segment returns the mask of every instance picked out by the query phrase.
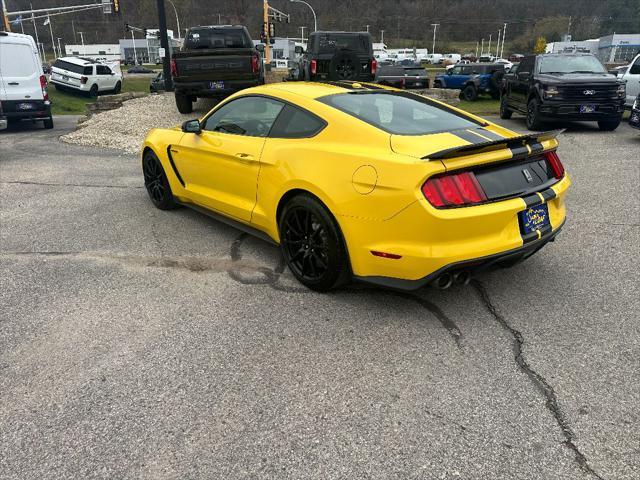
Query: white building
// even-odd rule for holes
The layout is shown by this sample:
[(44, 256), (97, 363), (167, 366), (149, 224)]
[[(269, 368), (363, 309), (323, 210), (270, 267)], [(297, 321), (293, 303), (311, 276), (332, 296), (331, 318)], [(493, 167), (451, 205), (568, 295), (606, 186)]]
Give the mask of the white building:
[(604, 63), (624, 63), (631, 60), (640, 50), (640, 34), (612, 34), (601, 38), (581, 41), (566, 41), (549, 43), (546, 47), (546, 53), (565, 53), (578, 52), (591, 53), (595, 55)]
[(119, 44), (97, 44), (75, 45), (66, 44), (65, 47), (65, 52), (66, 56), (74, 56), (85, 57), (110, 61), (120, 60), (121, 57)]

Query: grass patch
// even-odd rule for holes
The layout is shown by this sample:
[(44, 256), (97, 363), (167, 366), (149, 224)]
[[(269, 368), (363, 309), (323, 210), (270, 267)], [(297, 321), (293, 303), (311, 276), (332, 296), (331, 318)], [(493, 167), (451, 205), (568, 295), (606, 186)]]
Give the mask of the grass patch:
[[(85, 113), (86, 109), (86, 104), (95, 102), (95, 99), (91, 98), (80, 93), (57, 91), (53, 85), (50, 83), (47, 89), (52, 105), (52, 115), (81, 115)], [(122, 92), (149, 92), (150, 78), (128, 78), (123, 80)]]
[(477, 101), (472, 102), (461, 100), (457, 107), (470, 113), (478, 115), (499, 115), (500, 101), (489, 98), (480, 97)]

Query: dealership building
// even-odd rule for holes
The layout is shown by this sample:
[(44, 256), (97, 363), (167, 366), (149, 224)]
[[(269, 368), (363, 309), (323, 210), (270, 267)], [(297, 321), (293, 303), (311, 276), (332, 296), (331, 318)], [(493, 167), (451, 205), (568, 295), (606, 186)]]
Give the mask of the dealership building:
[(614, 34), (616, 33), (595, 39), (580, 41), (567, 41), (548, 43), (546, 49), (546, 53), (559, 53), (580, 52), (591, 53), (595, 55), (604, 63), (618, 63), (623, 64), (632, 60), (640, 51), (640, 34)]

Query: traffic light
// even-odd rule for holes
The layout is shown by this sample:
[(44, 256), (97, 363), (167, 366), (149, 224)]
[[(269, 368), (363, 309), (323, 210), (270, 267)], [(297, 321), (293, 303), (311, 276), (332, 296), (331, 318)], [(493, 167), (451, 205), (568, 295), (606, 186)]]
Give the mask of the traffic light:
[(276, 36), (275, 31), (275, 24), (273, 23), (269, 23), (269, 37), (273, 37), (272, 38)]
[(121, 0), (113, 0), (113, 10), (115, 14), (120, 14), (120, 8), (119, 1)]
[(129, 32), (130, 31), (130, 27), (128, 23), (125, 23), (124, 27), (125, 31), (125, 32)]

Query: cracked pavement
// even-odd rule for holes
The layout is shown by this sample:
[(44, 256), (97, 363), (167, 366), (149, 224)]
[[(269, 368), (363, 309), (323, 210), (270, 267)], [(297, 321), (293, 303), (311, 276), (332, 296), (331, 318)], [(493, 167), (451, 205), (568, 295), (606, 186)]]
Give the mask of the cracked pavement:
[[(638, 254), (640, 250), (639, 134), (624, 124), (615, 133), (601, 133), (590, 125), (574, 124), (561, 138), (560, 155), (574, 181), (568, 200), (568, 221), (558, 239), (526, 262), (511, 269), (483, 273), (467, 287), (400, 293), (358, 285), (325, 295), (304, 290), (288, 273), (276, 248), (190, 210), (158, 211), (147, 200), (137, 159), (114, 151), (61, 144), (56, 137), (72, 129), (74, 117), (57, 117), (54, 131), (29, 128), (0, 134), (0, 479), (148, 478), (153, 479), (239, 478), (458, 479), (586, 479), (628, 480), (640, 477), (640, 351)], [(503, 122), (515, 130), (525, 130), (521, 118)]]

